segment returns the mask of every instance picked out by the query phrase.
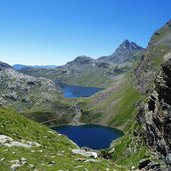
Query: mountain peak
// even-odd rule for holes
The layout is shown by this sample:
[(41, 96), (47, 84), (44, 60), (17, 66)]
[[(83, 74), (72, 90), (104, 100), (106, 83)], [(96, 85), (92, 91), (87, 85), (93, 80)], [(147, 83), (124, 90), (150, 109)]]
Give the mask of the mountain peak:
[(71, 61), (66, 64), (72, 65), (70, 64), (75, 65), (84, 65), (91, 64), (95, 62), (95, 60), (90, 57), (82, 55), (83, 56), (79, 56), (77, 57), (72, 61)]
[(125, 39), (120, 45), (117, 49), (116, 51), (122, 49), (131, 50), (140, 49), (144, 49), (142, 47), (137, 45), (136, 43), (132, 42), (128, 41), (130, 40)]
[(125, 39), (119, 46), (115, 51), (114, 53), (108, 56), (104, 56), (99, 58), (98, 60), (107, 61), (107, 62), (111, 62), (119, 64), (126, 62), (129, 62), (134, 60), (140, 56), (144, 52), (144, 48), (143, 48), (135, 43), (133, 42), (131, 42), (127, 39)]

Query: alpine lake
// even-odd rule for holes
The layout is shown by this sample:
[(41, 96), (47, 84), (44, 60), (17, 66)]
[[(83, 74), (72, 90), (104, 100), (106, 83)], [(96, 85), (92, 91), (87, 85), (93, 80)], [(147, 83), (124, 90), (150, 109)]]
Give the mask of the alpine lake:
[[(109, 127), (93, 124), (85, 124), (77, 126), (73, 125), (65, 125), (54, 127), (53, 129), (57, 132), (61, 134), (65, 135), (74, 142), (80, 147), (88, 147), (95, 150), (108, 148), (114, 139), (115, 140), (125, 134), (122, 131), (115, 128)], [(85, 97), (89, 97), (98, 92), (104, 89), (100, 88), (94, 87), (89, 87), (73, 85), (68, 85), (60, 83), (57, 84), (62, 90), (65, 98), (74, 98)]]

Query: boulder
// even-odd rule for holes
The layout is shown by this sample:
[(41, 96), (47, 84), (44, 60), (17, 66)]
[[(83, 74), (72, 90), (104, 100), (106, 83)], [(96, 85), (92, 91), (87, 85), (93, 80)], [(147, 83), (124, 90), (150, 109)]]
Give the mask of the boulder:
[(21, 165), (19, 164), (14, 164), (9, 168), (13, 171), (14, 171), (18, 169)]
[(82, 150), (83, 149), (73, 149), (71, 150), (73, 154), (78, 154), (86, 157), (90, 157), (97, 158), (98, 156), (99, 155), (95, 152)]
[(139, 170), (140, 170), (146, 167), (151, 161), (147, 159), (142, 159), (139, 163), (139, 167), (138, 165)]

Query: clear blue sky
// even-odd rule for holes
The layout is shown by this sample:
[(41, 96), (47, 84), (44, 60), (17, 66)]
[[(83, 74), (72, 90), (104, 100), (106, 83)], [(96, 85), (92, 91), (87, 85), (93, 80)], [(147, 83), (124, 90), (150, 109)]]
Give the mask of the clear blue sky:
[(149, 40), (154, 31), (166, 23), (171, 17), (171, 0), (0, 0), (0, 60), (12, 64), (18, 63), (31, 65), (40, 64), (38, 65), (52, 64), (59, 65), (64, 64), (69, 61), (80, 55), (86, 55), (95, 58), (113, 53), (116, 48), (125, 38), (135, 42), (141, 46), (146, 47)]

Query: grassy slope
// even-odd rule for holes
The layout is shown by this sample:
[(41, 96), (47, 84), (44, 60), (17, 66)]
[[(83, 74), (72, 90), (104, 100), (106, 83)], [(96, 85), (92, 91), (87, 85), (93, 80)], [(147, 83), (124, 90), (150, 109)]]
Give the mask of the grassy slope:
[[(95, 122), (95, 123), (99, 122), (99, 123), (111, 126), (119, 127), (125, 129), (127, 129), (132, 122), (135, 112), (136, 114), (136, 110), (135, 106), (138, 101), (139, 101), (141, 96), (139, 92), (132, 84), (131, 80), (133, 79), (124, 77), (122, 81), (119, 85), (114, 85), (115, 89), (111, 91), (107, 98), (103, 99), (105, 95), (109, 90), (108, 89), (98, 94), (84, 102), (80, 102), (80, 103), (84, 109), (84, 110), (82, 114), (81, 121), (86, 122)], [(99, 98), (100, 95), (102, 100), (101, 102), (95, 103), (94, 99)], [(84, 105), (89, 107), (85, 108), (87, 107), (84, 108)]]
[[(84, 109), (81, 119), (83, 122), (94, 123), (98, 123), (111, 126), (120, 128), (124, 130), (125, 134), (123, 137), (113, 142), (112, 146), (110, 148), (103, 151), (103, 155), (106, 156), (106, 155), (111, 156), (112, 160), (116, 163), (120, 165), (128, 167), (129, 169), (133, 166), (138, 167), (139, 161), (147, 156), (151, 157), (151, 153), (148, 150), (143, 140), (138, 137), (135, 137), (133, 133), (135, 130), (139, 133), (141, 129), (137, 123), (136, 125), (136, 115), (138, 111), (138, 105), (141, 101), (146, 99), (133, 85), (133, 76), (129, 74), (117, 85), (115, 85), (115, 90), (111, 91), (109, 96), (103, 101), (94, 105), (93, 103), (94, 98), (98, 98), (96, 97), (106, 93), (102, 92), (86, 101), (81, 101), (79, 102)], [(114, 149), (112, 153), (109, 152)], [(88, 108), (84, 108), (85, 105)]]
[[(101, 162), (97, 163), (76, 161), (77, 158), (84, 158), (84, 157), (76, 155), (71, 154), (71, 149), (78, 148), (74, 144), (69, 141), (65, 136), (61, 136), (58, 134), (48, 131), (52, 131), (46, 127), (32, 121), (22, 116), (11, 110), (0, 108), (0, 132), (1, 134), (9, 136), (18, 141), (23, 140), (38, 142), (43, 146), (39, 147), (36, 147), (29, 149), (21, 147), (0, 147), (0, 159), (4, 158), (6, 159), (0, 162), (0, 170), (8, 171), (12, 164), (8, 161), (20, 159), (23, 157), (27, 159), (28, 164), (21, 166), (18, 170), (24, 171), (29, 170), (35, 170), (29, 168), (29, 164), (33, 164), (37, 170), (43, 170), (69, 170), (74, 171), (72, 170), (78, 171), (87, 170), (83, 168), (86, 168), (90, 171), (105, 171), (107, 167), (111, 171), (114, 169), (123, 171), (127, 169), (125, 169), (115, 165), (111, 163), (111, 161), (100, 158)], [(48, 162), (55, 161), (54, 166), (48, 166)], [(81, 168), (77, 168), (78, 165)]]
[[(103, 155), (107, 154), (111, 154), (110, 155), (112, 159), (116, 163), (127, 167), (130, 168), (134, 165), (137, 169), (140, 160), (145, 158), (148, 159), (156, 161), (155, 160), (152, 154), (145, 144), (143, 140), (138, 136), (140, 135), (134, 136), (133, 133), (136, 130), (138, 133), (141, 132), (141, 127), (137, 124), (134, 123), (131, 128), (126, 134), (126, 135), (119, 139), (113, 142), (112, 146), (110, 148), (103, 151)], [(112, 153), (110, 153), (111, 150), (115, 151)]]
[(66, 100), (68, 99), (59, 98), (61, 99), (55, 99), (57, 100), (52, 103), (44, 103), (43, 105), (39, 106), (34, 106), (30, 109), (25, 110), (23, 113), (26, 116), (31, 119), (36, 121), (40, 123), (45, 123), (50, 126), (53, 126), (61, 123), (65, 123), (65, 124), (69, 123), (72, 118), (75, 111), (71, 104), (71, 100)]

